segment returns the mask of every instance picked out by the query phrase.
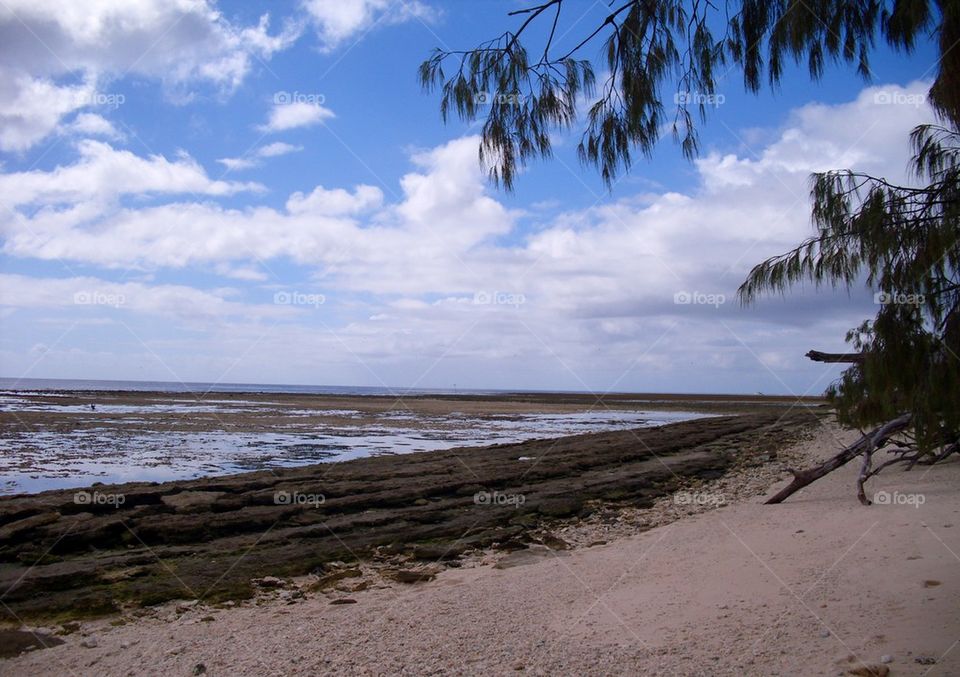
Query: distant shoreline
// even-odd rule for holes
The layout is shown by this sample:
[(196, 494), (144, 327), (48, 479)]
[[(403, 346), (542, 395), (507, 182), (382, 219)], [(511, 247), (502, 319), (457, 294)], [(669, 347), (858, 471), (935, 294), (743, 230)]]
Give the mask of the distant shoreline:
[(582, 391), (466, 388), (420, 388), (412, 387), (229, 383), (79, 379), (60, 379), (0, 377), (0, 392), (18, 392), (41, 391), (48, 393), (79, 393), (86, 392), (164, 394), (177, 393), (207, 393), (255, 395), (266, 394), (393, 397), (448, 397), (529, 397), (582, 397), (586, 398), (607, 397), (638, 397), (662, 400), (701, 398), (709, 400), (724, 400), (819, 401), (821, 396), (769, 395), (754, 393), (660, 393), (617, 391)]

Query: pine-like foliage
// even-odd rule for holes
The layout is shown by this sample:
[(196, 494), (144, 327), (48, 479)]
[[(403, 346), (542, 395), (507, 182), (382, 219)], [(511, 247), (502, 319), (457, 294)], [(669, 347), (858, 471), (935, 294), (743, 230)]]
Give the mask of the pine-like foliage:
[[(670, 128), (686, 157), (696, 157), (699, 147), (696, 125), (719, 100), (718, 81), (733, 68), (740, 68), (747, 91), (778, 86), (788, 62), (805, 63), (812, 78), (818, 79), (831, 62), (853, 66), (866, 78), (869, 73), (869, 54), (879, 35), (892, 45), (908, 50), (953, 8), (958, 0), (749, 0), (718, 2), (707, 0), (632, 0), (610, 3), (610, 11), (599, 24), (582, 22), (583, 8), (564, 14), (568, 0), (545, 0), (540, 4), (511, 12), (521, 25), (469, 50), (437, 49), (419, 68), (419, 78), (424, 90), (441, 89), (440, 111), (445, 121), (453, 113), (468, 121), (483, 118), (481, 158), (493, 182), (512, 190), (517, 171), (532, 159), (552, 155), (551, 131), (576, 125), (578, 109), (588, 111), (578, 151), (581, 161), (598, 169), (608, 186), (632, 164), (635, 152), (650, 156), (664, 129)], [(956, 55), (941, 62), (935, 87), (941, 100), (956, 103), (960, 86)], [(595, 41), (602, 41), (601, 55), (594, 60), (581, 57), (597, 52)], [(609, 74), (598, 87), (596, 72)], [(526, 43), (532, 30), (534, 47)]]
[(781, 291), (801, 280), (848, 287), (865, 281), (874, 291), (879, 310), (875, 318), (848, 333), (847, 339), (862, 356), (828, 391), (843, 422), (862, 427), (887, 421), (907, 411), (913, 414), (912, 426), (919, 449), (927, 452), (957, 439), (960, 428), (960, 203), (960, 137), (954, 129), (928, 125), (917, 128), (911, 135), (915, 153), (913, 170), (920, 186), (897, 186), (880, 179), (849, 171), (827, 172), (813, 176), (813, 217), (818, 233), (793, 250), (756, 266), (740, 289), (741, 299), (749, 303), (765, 290)]
[[(908, 442), (897, 447), (911, 464), (941, 448), (937, 460), (960, 449), (960, 224), (960, 0), (745, 0), (720, 3), (709, 0), (614, 0), (600, 25), (563, 28), (564, 0), (547, 0), (510, 14), (524, 19), (519, 27), (468, 51), (437, 50), (419, 69), (423, 88), (442, 87), (441, 110), (445, 120), (454, 111), (466, 121), (485, 116), (480, 153), (493, 181), (511, 190), (518, 169), (531, 159), (551, 156), (551, 129), (575, 126), (580, 103), (589, 107), (579, 150), (581, 161), (597, 168), (608, 185), (631, 166), (635, 150), (650, 156), (668, 119), (664, 89), (674, 87), (673, 135), (689, 158), (699, 151), (693, 111), (703, 120), (716, 95), (718, 78), (739, 67), (747, 92), (778, 85), (789, 62), (805, 63), (812, 79), (818, 79), (830, 63), (851, 66), (867, 78), (870, 53), (878, 39), (909, 52), (918, 40), (932, 37), (940, 43), (937, 70), (928, 99), (943, 124), (923, 126), (913, 131), (915, 185), (901, 186), (847, 169), (813, 176), (813, 220), (818, 233), (792, 251), (756, 266), (740, 290), (741, 299), (748, 303), (766, 291), (784, 291), (799, 280), (844, 287), (866, 283), (876, 292), (878, 315), (847, 334), (858, 354), (829, 393), (843, 422), (860, 427), (892, 420), (909, 422)], [(543, 43), (532, 49), (523, 43), (536, 21), (546, 20)], [(595, 38), (604, 40), (600, 64), (577, 57)], [(569, 47), (557, 51), (554, 37), (580, 31)], [(609, 76), (597, 87), (595, 72), (602, 68)], [(443, 64), (458, 62), (448, 78)], [(866, 464), (860, 484), (871, 474)]]

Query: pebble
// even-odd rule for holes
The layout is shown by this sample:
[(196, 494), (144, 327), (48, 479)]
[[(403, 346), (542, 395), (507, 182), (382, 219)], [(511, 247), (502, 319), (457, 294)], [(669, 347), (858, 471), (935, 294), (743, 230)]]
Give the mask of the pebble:
[(831, 633), (829, 629), (824, 629), (820, 631), (820, 637), (822, 638), (826, 638), (831, 636)]
[(94, 635), (89, 637), (85, 638), (81, 641), (80, 645), (84, 648), (94, 648), (98, 647), (98, 640)]
[(880, 659), (881, 663), (886, 664), (892, 663), (893, 661), (893, 657), (889, 655), (882, 655)]

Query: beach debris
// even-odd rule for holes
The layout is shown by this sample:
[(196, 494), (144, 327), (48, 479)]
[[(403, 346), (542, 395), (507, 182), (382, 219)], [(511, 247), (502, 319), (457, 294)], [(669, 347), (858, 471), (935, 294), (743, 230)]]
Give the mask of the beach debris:
[(563, 539), (548, 532), (541, 535), (538, 540), (541, 543), (552, 550), (567, 550), (570, 548), (570, 544)]
[(321, 591), (331, 587), (336, 583), (347, 578), (357, 578), (362, 577), (362, 571), (358, 568), (346, 568), (323, 575), (316, 581), (308, 585), (307, 589), (312, 592)]
[(893, 662), (893, 657), (890, 655), (882, 655), (880, 659), (881, 663), (886, 664), (888, 664)]
[(398, 582), (410, 584), (431, 581), (436, 577), (437, 571), (432, 568), (427, 568), (423, 569), (390, 569), (385, 571), (384, 575)]
[(97, 637), (92, 635), (85, 638), (80, 642), (80, 646), (84, 648), (94, 648), (98, 647), (99, 643)]
[(194, 667), (192, 672), (195, 676), (204, 674), (208, 671), (204, 663), (197, 663)]
[(329, 605), (337, 605), (356, 604), (357, 600), (350, 598), (338, 598), (331, 601)]
[(193, 599), (195, 600), (188, 600), (182, 601), (177, 603), (175, 609), (176, 613), (185, 613), (196, 607), (200, 600)]
[(886, 665), (866, 664), (848, 670), (847, 675), (854, 675), (860, 677), (886, 677), (890, 674), (890, 670)]
[(265, 576), (258, 579), (254, 579), (252, 582), (262, 588), (270, 588), (268, 589), (284, 587), (285, 583), (282, 579), (272, 576)]
[(68, 635), (78, 631), (81, 629), (81, 624), (77, 621), (68, 621), (61, 624), (59, 631), (56, 633), (59, 635)]
[(930, 579), (923, 581), (923, 587), (926, 588), (936, 587), (941, 585), (941, 581)]
[(822, 629), (820, 632), (820, 637), (823, 638), (827, 638), (831, 636), (831, 631), (828, 629)]
[(923, 665), (933, 665), (937, 663), (937, 659), (925, 655), (921, 655), (914, 658), (914, 662)]

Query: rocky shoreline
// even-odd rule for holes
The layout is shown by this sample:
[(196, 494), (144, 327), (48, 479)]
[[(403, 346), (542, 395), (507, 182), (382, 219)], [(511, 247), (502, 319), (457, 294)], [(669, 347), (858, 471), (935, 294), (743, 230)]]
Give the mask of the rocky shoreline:
[[(814, 426), (822, 410), (801, 408), (695, 420), (660, 427), (494, 446), (362, 459), (341, 463), (160, 484), (95, 485), (81, 492), (59, 491), (0, 499), (0, 585), (4, 590), (4, 621), (58, 621), (132, 611), (171, 600), (189, 600), (188, 604), (228, 605), (260, 595), (330, 594), (332, 603), (365, 587), (428, 581), (440, 568), (491, 563), (508, 567), (545, 550), (578, 547), (650, 528), (668, 520), (736, 498), (736, 491), (763, 492), (782, 470), (776, 454)], [(693, 492), (691, 500), (679, 503), (669, 495), (678, 490)]]

